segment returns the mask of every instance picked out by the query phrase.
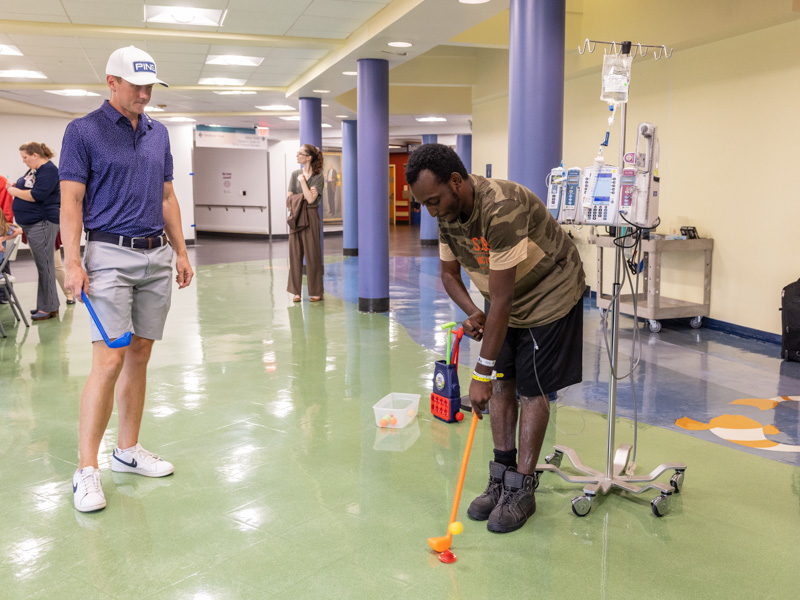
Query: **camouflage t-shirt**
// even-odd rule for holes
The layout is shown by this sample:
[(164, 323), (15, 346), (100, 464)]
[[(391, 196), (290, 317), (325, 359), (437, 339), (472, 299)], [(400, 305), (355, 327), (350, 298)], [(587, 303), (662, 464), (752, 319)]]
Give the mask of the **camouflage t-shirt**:
[(530, 327), (544, 325), (565, 316), (583, 295), (585, 288), (585, 277), (581, 260), (575, 245), (535, 194), (523, 186), (513, 182), (470, 175), (475, 189), (475, 200), (472, 214), (466, 222), (455, 221), (450, 223), (438, 218), (440, 259), (444, 261), (457, 260), (464, 268), (483, 296), (490, 301), (489, 288), (489, 268), (502, 270), (517, 266), (516, 279), (509, 325), (515, 327)]

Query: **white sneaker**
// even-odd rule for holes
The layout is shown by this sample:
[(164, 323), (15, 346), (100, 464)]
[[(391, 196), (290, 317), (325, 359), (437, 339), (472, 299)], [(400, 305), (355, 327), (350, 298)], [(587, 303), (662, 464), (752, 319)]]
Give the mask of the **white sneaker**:
[(111, 469), (116, 472), (125, 472), (134, 473), (149, 477), (161, 477), (169, 475), (174, 472), (174, 466), (170, 463), (164, 460), (144, 449), (138, 442), (134, 447), (124, 450), (122, 450), (117, 447), (113, 450)]
[(76, 509), (81, 512), (87, 512), (99, 510), (106, 507), (106, 500), (102, 489), (100, 471), (91, 466), (88, 466), (76, 471), (74, 475), (72, 484), (74, 497), (74, 504)]

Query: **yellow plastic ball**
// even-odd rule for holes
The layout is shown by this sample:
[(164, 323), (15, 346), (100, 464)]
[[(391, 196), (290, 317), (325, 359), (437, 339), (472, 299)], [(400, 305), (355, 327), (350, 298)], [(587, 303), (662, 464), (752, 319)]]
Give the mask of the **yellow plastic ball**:
[(448, 532), (453, 535), (460, 535), (463, 531), (463, 524), (457, 521), (450, 524), (448, 528)]

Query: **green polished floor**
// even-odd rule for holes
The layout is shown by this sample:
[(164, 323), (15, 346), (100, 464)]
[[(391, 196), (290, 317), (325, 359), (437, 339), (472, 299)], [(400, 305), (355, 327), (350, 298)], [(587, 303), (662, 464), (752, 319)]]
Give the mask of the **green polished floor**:
[[(11, 337), (0, 341), (0, 598), (118, 599), (381, 598), (797, 598), (798, 534), (800, 523), (800, 472), (797, 467), (655, 426), (640, 425), (638, 464), (642, 473), (667, 460), (688, 463), (684, 490), (673, 497), (671, 514), (656, 519), (649, 509), (653, 493), (630, 497), (615, 493), (599, 498), (586, 518), (573, 516), (569, 501), (581, 491), (552, 475), (543, 476), (536, 515), (520, 532), (498, 536), (465, 518), (466, 503), (484, 488), (492, 448), (487, 419), (478, 427), (461, 505), (464, 533), (453, 540), (458, 562), (446, 566), (427, 548), (426, 537), (444, 535), (468, 425), (447, 425), (433, 419), (424, 407), (435, 353), (418, 346), (400, 324), (383, 315), (367, 315), (329, 293), (323, 303), (293, 305), (285, 291), (285, 259), (197, 267), (196, 283), (175, 294), (164, 340), (154, 348), (141, 442), (176, 465), (175, 476), (157, 480), (111, 473), (107, 463), (116, 438), (115, 414), (100, 452), (107, 509), (90, 515), (75, 512), (69, 483), (76, 466), (78, 398), (90, 366), (87, 312), (79, 305), (62, 312), (61, 320), (13, 329), (7, 309), (2, 315)], [(607, 421), (605, 415), (558, 404), (544, 446), (560, 443), (574, 447), (589, 465), (604, 468)], [(388, 433), (375, 427), (371, 405), (391, 391), (422, 394), (423, 405), (416, 420), (400, 432)], [(16, 286), (25, 306), (33, 302), (35, 283)], [(617, 441), (631, 441), (632, 424), (619, 420)]]

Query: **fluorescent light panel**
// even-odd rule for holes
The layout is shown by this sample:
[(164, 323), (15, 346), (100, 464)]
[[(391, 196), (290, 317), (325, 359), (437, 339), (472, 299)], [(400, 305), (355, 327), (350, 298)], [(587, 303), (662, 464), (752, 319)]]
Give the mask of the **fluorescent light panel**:
[(243, 90), (226, 90), (222, 91), (214, 91), (213, 93), (221, 95), (254, 95), (258, 92), (255, 91)]
[(21, 56), (23, 55), (19, 49), (15, 46), (11, 45), (0, 44), (0, 55)]
[(321, 93), (319, 94), (329, 93), (330, 91), (331, 90), (321, 89), (315, 89), (311, 91), (314, 93)]
[(41, 79), (47, 79), (47, 77), (42, 73), (38, 71), (22, 70), (0, 70), (0, 77), (11, 78)]
[(412, 47), (413, 44), (412, 44), (408, 42), (401, 41), (398, 41), (394, 42), (389, 42), (387, 45), (391, 47), (403, 48)]
[(196, 120), (192, 118), (189, 117), (185, 117), (178, 116), (174, 117), (171, 117), (165, 120), (172, 122), (195, 122)]
[(155, 106), (145, 106), (145, 111), (148, 112), (165, 112), (165, 109)]
[(238, 55), (208, 55), (205, 64), (214, 65), (252, 66), (256, 67), (260, 65), (264, 59), (263, 57), (244, 56)]
[(299, 115), (296, 116), (284, 116), (280, 117), (281, 120), (290, 121), (297, 121), (301, 120)]
[(254, 107), (260, 110), (269, 111), (293, 111), (297, 110), (294, 107), (286, 105), (281, 105), (275, 104), (277, 105), (256, 106)]
[(421, 122), (446, 122), (447, 120), (446, 118), (442, 117), (424, 117), (420, 118), (416, 118), (416, 121)]
[(225, 15), (223, 10), (211, 9), (204, 9), (184, 7), (164, 6), (145, 5), (144, 9), (145, 19), (146, 22), (185, 25), (217, 27), (221, 25)]
[(80, 89), (64, 89), (60, 90), (45, 90), (45, 92), (62, 96), (75, 97), (100, 96), (100, 94)]
[(214, 78), (200, 78), (198, 82), (199, 85), (210, 85), (229, 86), (233, 86), (244, 85), (247, 81), (244, 79), (235, 79), (229, 78), (218, 77)]

